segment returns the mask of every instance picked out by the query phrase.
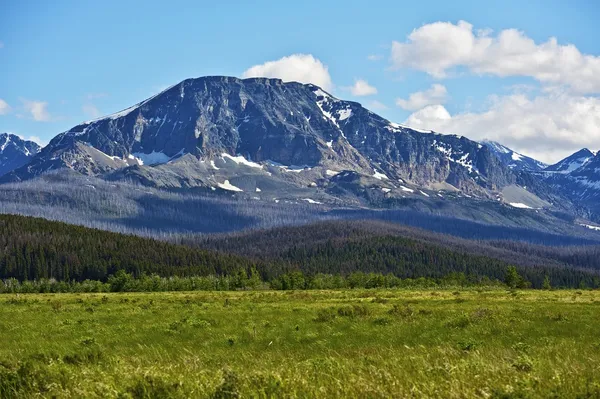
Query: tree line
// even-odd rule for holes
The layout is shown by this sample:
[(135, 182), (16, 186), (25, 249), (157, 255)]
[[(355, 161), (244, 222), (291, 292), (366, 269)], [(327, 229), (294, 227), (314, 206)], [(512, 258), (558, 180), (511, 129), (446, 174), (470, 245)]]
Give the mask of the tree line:
[[(128, 283), (143, 291), (150, 276), (167, 281), (183, 281), (188, 289), (235, 289), (248, 288), (239, 281), (258, 281), (277, 289), (300, 288), (399, 287), (424, 278), (434, 285), (453, 276), (461, 276), (462, 284), (487, 284), (491, 281), (504, 281), (506, 271), (511, 267), (534, 288), (542, 288), (546, 279), (553, 287), (599, 287), (598, 271), (565, 267), (531, 266), (517, 265), (458, 246), (445, 246), (433, 239), (429, 240), (412, 237), (370, 233), (348, 227), (363, 223), (334, 224), (329, 229), (325, 223), (275, 231), (261, 231), (244, 235), (220, 237), (219, 245), (200, 249), (197, 243), (188, 242), (184, 245), (135, 236), (109, 232), (35, 218), (0, 214), (0, 279), (16, 282), (36, 281), (38, 285), (50, 281), (67, 284), (108, 284), (114, 288), (117, 277), (132, 276)], [(249, 243), (260, 250), (242, 249)], [(178, 286), (160, 282), (176, 291)], [(304, 283), (300, 285), (295, 277), (300, 275)], [(272, 249), (266, 252), (259, 249), (268, 246)], [(265, 257), (254, 256), (264, 252)]]

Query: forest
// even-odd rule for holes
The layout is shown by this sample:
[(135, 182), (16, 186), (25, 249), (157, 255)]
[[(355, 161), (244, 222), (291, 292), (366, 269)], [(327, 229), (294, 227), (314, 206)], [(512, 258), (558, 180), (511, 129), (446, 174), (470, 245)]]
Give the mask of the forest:
[[(150, 276), (190, 278), (195, 277), (226, 278), (227, 283), (199, 284), (206, 289), (231, 289), (246, 288), (247, 281), (253, 279), (276, 288), (316, 288), (319, 284), (334, 288), (331, 276), (339, 276), (339, 287), (350, 286), (366, 287), (370, 284), (384, 287), (401, 286), (402, 282), (389, 283), (394, 279), (428, 279), (435, 284), (448, 279), (475, 285), (485, 281), (504, 281), (509, 267), (515, 266), (518, 273), (535, 288), (542, 288), (546, 279), (554, 287), (598, 287), (600, 283), (598, 268), (583, 268), (576, 261), (589, 259), (576, 253), (594, 253), (594, 246), (586, 251), (576, 248), (548, 249), (553, 256), (557, 250), (571, 263), (546, 262), (544, 257), (518, 256), (519, 252), (500, 247), (508, 243), (485, 244), (456, 238), (447, 241), (445, 236), (417, 229), (381, 222), (324, 222), (302, 226), (261, 230), (210, 237), (186, 236), (170, 242), (110, 232), (36, 218), (12, 215), (0, 215), (0, 279), (19, 281), (45, 281), (49, 279), (66, 282), (98, 281), (106, 283), (121, 271), (135, 280)], [(515, 244), (518, 250), (525, 253), (527, 247)], [(289, 283), (294, 279), (302, 279), (302, 284)], [(330, 279), (330, 283), (311, 283)], [(366, 281), (384, 281), (371, 284)], [(537, 249), (544, 256), (543, 249)]]

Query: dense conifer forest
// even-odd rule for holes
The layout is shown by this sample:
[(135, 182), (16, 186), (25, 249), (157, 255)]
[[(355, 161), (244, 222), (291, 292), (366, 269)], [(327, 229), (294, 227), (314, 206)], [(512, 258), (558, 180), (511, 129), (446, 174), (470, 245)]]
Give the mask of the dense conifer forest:
[(35, 218), (9, 215), (0, 215), (0, 278), (15, 278), (19, 280), (34, 280), (44, 278), (53, 278), (59, 280), (75, 280), (79, 281), (87, 279), (104, 281), (119, 270), (124, 270), (137, 276), (144, 274), (157, 274), (164, 276), (218, 275), (231, 273), (240, 268), (250, 268), (254, 264), (246, 258), (208, 251), (135, 236), (109, 232)]
[[(557, 248), (533, 247), (541, 256), (518, 256), (529, 251), (530, 246), (506, 242), (478, 243), (387, 223), (363, 221), (349, 222), (326, 222), (304, 226), (273, 229), (206, 238), (187, 236), (174, 243), (99, 230), (36, 218), (10, 215), (0, 215), (0, 278), (21, 281), (51, 279), (68, 282), (96, 281), (107, 282), (121, 271), (135, 280), (153, 275), (163, 277), (194, 277), (229, 278), (213, 284), (202, 283), (206, 289), (226, 289), (247, 288), (251, 279), (269, 283), (274, 288), (313, 288), (321, 286), (402, 286), (396, 279), (412, 279), (427, 278), (437, 282), (450, 280), (463, 284), (479, 284), (483, 281), (504, 281), (509, 267), (515, 264), (519, 274), (534, 287), (541, 288), (547, 279), (553, 287), (597, 287), (600, 283), (597, 260), (591, 260), (598, 249), (594, 247)], [(566, 260), (562, 263), (548, 260), (547, 255)]]

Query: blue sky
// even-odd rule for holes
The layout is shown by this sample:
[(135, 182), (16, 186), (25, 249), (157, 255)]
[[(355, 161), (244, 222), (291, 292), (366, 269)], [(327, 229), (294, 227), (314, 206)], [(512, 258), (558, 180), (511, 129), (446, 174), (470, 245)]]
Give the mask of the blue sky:
[(12, 1), (4, 1), (0, 18), (0, 130), (46, 141), (77, 123), (126, 108), (185, 78), (209, 75), (249, 76), (253, 74), (278, 75), (285, 79), (325, 82), (331, 92), (341, 98), (357, 101), (393, 121), (448, 133), (463, 134), (478, 140), (486, 138), (496, 139), (524, 153), (551, 162), (583, 146), (600, 150), (600, 52), (598, 20), (600, 9), (597, 1), (428, 1), (412, 2), (390, 1), (316, 1), (294, 2), (268, 1), (168, 1)]

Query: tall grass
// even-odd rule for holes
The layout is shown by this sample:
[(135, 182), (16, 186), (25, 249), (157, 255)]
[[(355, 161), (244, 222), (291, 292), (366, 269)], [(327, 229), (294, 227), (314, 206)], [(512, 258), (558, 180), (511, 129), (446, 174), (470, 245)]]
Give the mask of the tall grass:
[(600, 293), (596, 291), (518, 291), (473, 289), (455, 290), (351, 290), (131, 293), (0, 294), (0, 398), (58, 397), (160, 398), (171, 397), (228, 398), (257, 397), (426, 397), (449, 398), (482, 397), (598, 397), (600, 393), (600, 344), (596, 321), (600, 319)]

